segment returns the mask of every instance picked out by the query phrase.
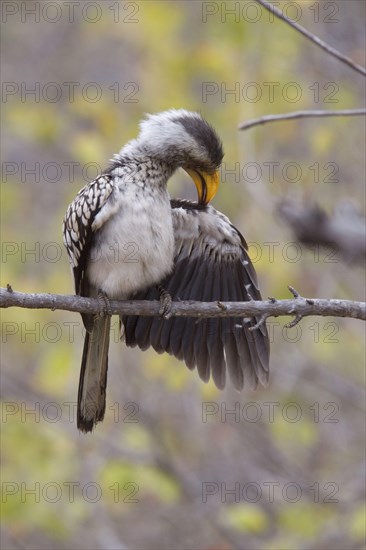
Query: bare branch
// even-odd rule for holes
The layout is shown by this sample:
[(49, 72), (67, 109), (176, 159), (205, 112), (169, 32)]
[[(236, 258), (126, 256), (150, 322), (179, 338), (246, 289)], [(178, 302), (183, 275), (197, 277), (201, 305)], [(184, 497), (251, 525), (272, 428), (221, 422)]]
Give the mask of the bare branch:
[[(346, 300), (308, 299), (299, 296), (290, 300), (275, 300), (271, 298), (266, 301), (232, 302), (201, 302), (189, 301), (173, 302), (171, 306), (172, 316), (183, 317), (196, 317), (205, 318), (209, 317), (266, 316), (309, 316), (313, 315), (341, 317), (348, 317), (362, 320), (366, 320), (366, 303)], [(100, 313), (100, 304), (97, 299), (67, 295), (39, 294), (27, 294), (13, 291), (11, 287), (0, 289), (0, 308), (17, 307), (35, 309), (65, 310), (75, 312), (96, 314)], [(158, 316), (161, 305), (160, 301), (114, 301), (110, 301), (111, 313), (122, 315)]]
[(365, 262), (366, 256), (365, 218), (361, 214), (353, 205), (348, 203), (340, 204), (332, 217), (328, 216), (324, 211), (316, 205), (311, 205), (305, 207), (288, 200), (280, 204), (278, 208), (278, 212), (291, 227), (296, 236), (297, 240), (307, 245), (311, 245), (318, 244), (322, 246), (330, 248), (338, 252), (349, 262), (356, 262), (361, 263)]
[(293, 21), (281, 12), (281, 10), (265, 0), (255, 0), (260, 4), (266, 9), (271, 12), (277, 17), (285, 22), (295, 29), (311, 41), (328, 53), (347, 65), (354, 70), (363, 75), (366, 76), (366, 69), (363, 67), (357, 64), (351, 59), (332, 47), (315, 35), (297, 23)]
[(252, 119), (247, 122), (243, 123), (239, 126), (239, 130), (246, 130), (255, 126), (264, 124), (272, 122), (295, 119), (318, 117), (343, 116), (355, 116), (366, 115), (366, 109), (350, 109), (346, 110), (313, 110), (299, 111), (291, 113), (272, 115), (267, 115), (254, 119)]

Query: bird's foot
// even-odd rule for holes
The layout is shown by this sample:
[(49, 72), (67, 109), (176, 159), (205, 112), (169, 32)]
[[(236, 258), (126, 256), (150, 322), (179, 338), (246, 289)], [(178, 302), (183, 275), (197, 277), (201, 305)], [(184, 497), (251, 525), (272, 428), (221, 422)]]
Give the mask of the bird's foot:
[(172, 314), (172, 298), (170, 294), (161, 286), (159, 286), (158, 289), (160, 293), (160, 302), (161, 306), (159, 312), (160, 316), (162, 316), (166, 320), (171, 318)]
[(99, 316), (102, 317), (111, 316), (112, 312), (110, 302), (108, 297), (104, 292), (100, 290), (98, 293), (97, 297), (100, 307)]

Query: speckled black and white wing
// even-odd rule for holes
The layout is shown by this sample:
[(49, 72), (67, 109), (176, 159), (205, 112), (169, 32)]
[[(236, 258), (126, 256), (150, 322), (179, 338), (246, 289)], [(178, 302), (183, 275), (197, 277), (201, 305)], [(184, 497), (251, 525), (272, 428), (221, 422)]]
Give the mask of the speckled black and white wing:
[[(179, 317), (166, 320), (160, 318), (131, 316), (123, 318), (127, 346), (139, 346), (143, 351), (151, 346), (159, 353), (167, 352), (184, 361), (190, 370), (197, 367), (200, 378), (207, 382), (211, 375), (218, 388), (224, 388), (227, 370), (235, 387), (240, 390), (245, 383), (254, 389), (259, 382), (266, 386), (269, 369), (269, 340), (265, 325), (254, 331), (248, 330), (257, 322), (256, 318), (220, 318), (200, 319)], [(243, 237), (225, 216), (210, 206), (203, 206), (187, 201), (171, 201), (175, 240), (175, 254), (174, 271), (161, 283), (165, 290), (169, 292), (173, 300), (222, 301), (247, 301), (251, 298), (261, 300), (255, 272), (247, 252), (247, 246)], [(137, 294), (136, 299), (159, 299), (159, 291), (154, 287)]]
[(66, 213), (63, 224), (63, 237), (73, 271), (75, 286), (75, 293), (78, 295), (88, 295), (84, 287), (85, 279), (85, 273), (92, 236), (101, 224), (97, 217), (110, 198), (114, 188), (112, 174), (105, 174), (99, 176), (92, 182), (83, 187), (69, 206)]

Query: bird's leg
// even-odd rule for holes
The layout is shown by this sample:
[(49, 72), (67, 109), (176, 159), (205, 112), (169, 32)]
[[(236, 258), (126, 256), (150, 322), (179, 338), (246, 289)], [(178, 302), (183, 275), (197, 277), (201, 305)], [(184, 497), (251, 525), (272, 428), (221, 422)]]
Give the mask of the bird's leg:
[(160, 300), (161, 306), (159, 312), (160, 315), (165, 319), (169, 319), (172, 315), (172, 298), (170, 294), (160, 285), (158, 285), (158, 290), (160, 294)]
[(112, 312), (109, 299), (107, 295), (101, 290), (99, 290), (98, 293), (97, 297), (100, 307), (100, 309), (99, 316), (103, 318), (104, 317), (113, 315), (112, 314)]

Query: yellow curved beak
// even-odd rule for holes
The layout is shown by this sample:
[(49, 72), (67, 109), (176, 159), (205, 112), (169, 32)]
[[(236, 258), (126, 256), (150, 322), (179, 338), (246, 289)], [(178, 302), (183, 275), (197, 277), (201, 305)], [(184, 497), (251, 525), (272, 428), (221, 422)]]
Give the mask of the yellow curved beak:
[(217, 192), (219, 185), (219, 173), (217, 170), (214, 174), (210, 174), (191, 169), (185, 169), (185, 170), (195, 183), (197, 189), (199, 202), (201, 204), (206, 205), (213, 199)]

